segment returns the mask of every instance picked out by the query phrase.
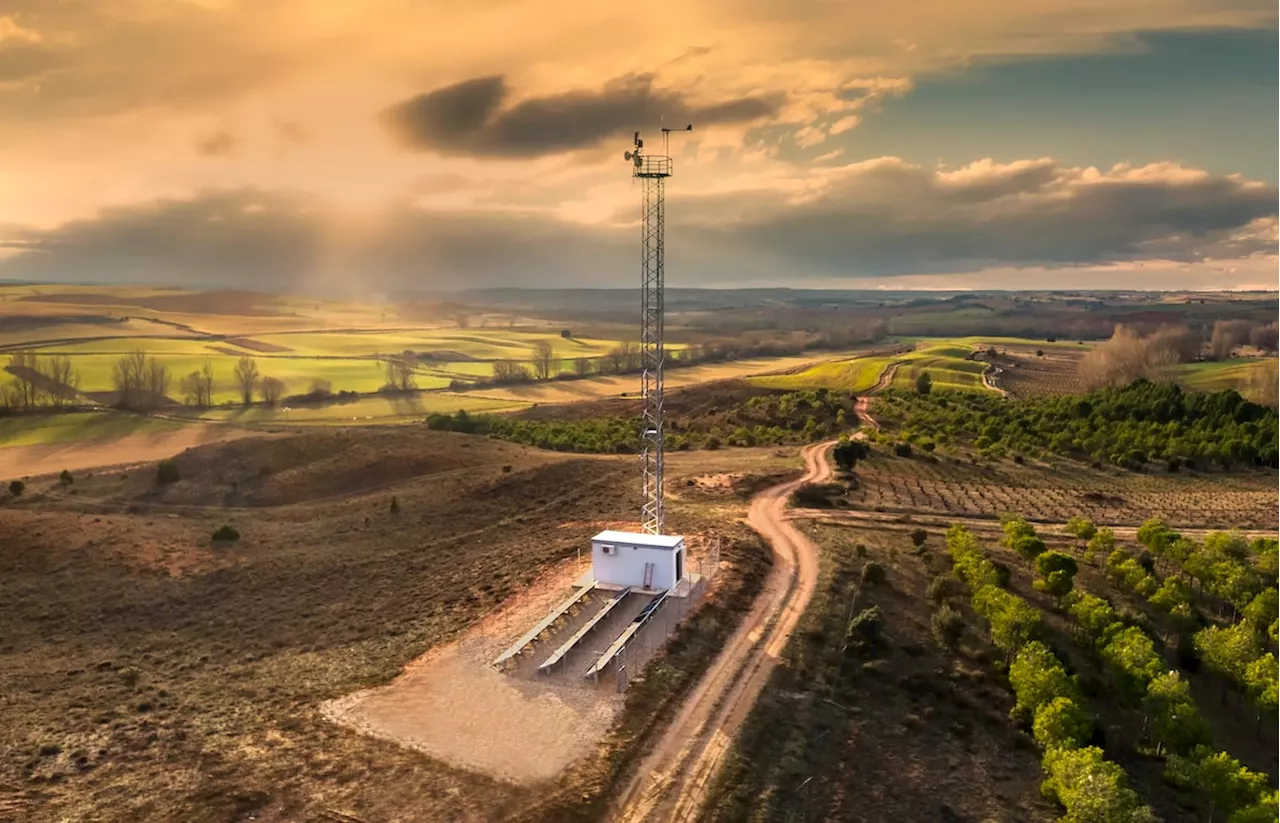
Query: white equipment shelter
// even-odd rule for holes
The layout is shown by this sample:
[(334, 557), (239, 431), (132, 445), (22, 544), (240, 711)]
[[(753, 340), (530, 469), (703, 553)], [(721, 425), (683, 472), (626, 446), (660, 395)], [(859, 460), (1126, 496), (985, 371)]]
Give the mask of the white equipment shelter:
[(606, 530), (592, 537), (592, 570), (595, 583), (607, 586), (632, 587), (639, 590), (654, 591), (672, 590), (686, 576), (685, 563), (686, 556), (684, 536), (662, 535)]

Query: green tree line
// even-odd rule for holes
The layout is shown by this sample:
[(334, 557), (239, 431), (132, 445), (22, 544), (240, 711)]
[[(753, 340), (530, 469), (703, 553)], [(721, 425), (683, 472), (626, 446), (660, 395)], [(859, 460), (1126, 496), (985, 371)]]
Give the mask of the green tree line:
[(989, 394), (966, 392), (933, 392), (926, 394), (892, 391), (882, 396), (880, 418), (899, 422), (899, 438), (910, 441), (922, 438), (942, 444), (965, 444), (978, 448), (985, 457), (1060, 455), (1139, 470), (1152, 461), (1162, 461), (1169, 470), (1200, 467), (1279, 466), (1280, 421), (1275, 410), (1244, 400), (1234, 389), (1205, 394), (1185, 392), (1175, 385), (1138, 380), (1124, 387), (1102, 389), (1083, 395), (1009, 400)]

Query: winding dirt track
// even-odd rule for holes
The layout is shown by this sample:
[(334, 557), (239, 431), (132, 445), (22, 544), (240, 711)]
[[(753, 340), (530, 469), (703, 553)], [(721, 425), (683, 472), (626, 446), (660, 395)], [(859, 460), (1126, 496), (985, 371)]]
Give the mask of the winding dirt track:
[[(756, 701), (815, 591), (818, 572), (817, 548), (790, 521), (787, 505), (790, 495), (802, 484), (828, 481), (833, 473), (827, 457), (836, 440), (807, 446), (801, 451), (806, 471), (801, 478), (763, 490), (751, 502), (747, 524), (768, 541), (776, 557), (773, 568), (750, 613), (689, 696), (657, 745), (646, 757), (616, 803), (609, 819), (637, 823), (641, 821), (681, 821), (693, 818), (700, 809), (708, 787), (729, 748)], [(860, 396), (854, 406), (862, 429), (879, 428), (868, 413), (869, 399)], [(898, 364), (891, 363), (869, 394), (889, 386)]]
[(832, 474), (826, 457), (835, 440), (805, 447), (801, 452), (806, 468), (804, 477), (763, 490), (752, 500), (747, 523), (770, 543), (775, 555), (775, 563), (753, 608), (687, 699), (659, 742), (640, 765), (635, 777), (621, 794), (611, 821), (684, 820), (697, 813), (709, 782), (768, 679), (796, 625), (815, 591), (818, 571), (817, 551), (813, 544), (788, 521), (786, 507), (790, 494), (804, 482), (825, 482)]

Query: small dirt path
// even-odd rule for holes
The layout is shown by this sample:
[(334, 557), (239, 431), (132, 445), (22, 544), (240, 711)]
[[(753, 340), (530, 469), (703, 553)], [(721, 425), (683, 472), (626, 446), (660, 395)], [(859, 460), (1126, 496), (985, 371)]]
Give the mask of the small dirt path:
[(1008, 391), (996, 384), (995, 379), (1003, 370), (999, 367), (993, 364), (988, 364), (987, 368), (983, 371), (981, 376), (984, 387), (999, 394), (1003, 397), (1008, 397)]

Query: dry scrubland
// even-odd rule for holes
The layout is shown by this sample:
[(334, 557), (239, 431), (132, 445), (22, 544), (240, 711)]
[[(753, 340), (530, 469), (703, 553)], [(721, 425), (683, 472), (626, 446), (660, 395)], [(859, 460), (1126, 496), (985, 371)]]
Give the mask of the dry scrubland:
[[(567, 460), (506, 444), (420, 431), (412, 432), (322, 432), (277, 441), (196, 449), (175, 458), (183, 479), (157, 492), (154, 467), (77, 479), (71, 490), (60, 490), (56, 478), (32, 483), (22, 499), (5, 507), (0, 535), (0, 655), (0, 690), (6, 697), (0, 728), (0, 788), (23, 819), (229, 820), (259, 809), (259, 819), (299, 819), (332, 807), (386, 819), (412, 808), (420, 819), (446, 814), (479, 821), (520, 807), (526, 798), (518, 791), (328, 724), (317, 713), (320, 701), (385, 681), (426, 648), (446, 640), (576, 549), (602, 520), (616, 521), (629, 513), (629, 461)], [(226, 522), (244, 535), (237, 544), (214, 545), (209, 535)], [(393, 492), (401, 511), (388, 511)]]
[[(930, 636), (928, 586), (932, 575), (902, 535), (808, 523), (802, 527), (818, 545), (822, 565), (818, 591), (716, 784), (709, 790), (703, 821), (776, 820), (958, 821), (963, 820), (1050, 821), (1056, 818), (1053, 807), (1039, 795), (1040, 771), (1034, 745), (1007, 721), (1011, 703), (975, 630), (968, 659), (953, 660)], [(877, 606), (882, 616), (885, 640), (882, 646), (846, 649), (846, 629), (854, 615)], [(885, 581), (878, 585), (863, 583), (864, 569), (871, 564), (886, 569)]]
[[(794, 454), (746, 449), (703, 466), (677, 462), (672, 472), (681, 482), (721, 470), (738, 478), (727, 490), (717, 482), (672, 503), (672, 521), (683, 530), (713, 529), (727, 537), (718, 589), (664, 656), (633, 687), (600, 755), (581, 762), (557, 779), (524, 789), (456, 769), (423, 754), (358, 734), (322, 719), (323, 701), (389, 682), (414, 658), (457, 637), (471, 624), (576, 554), (598, 527), (624, 525), (634, 514), (637, 493), (633, 458), (571, 458), (480, 438), (414, 429), (340, 429), (194, 448), (174, 458), (181, 480), (159, 488), (154, 465), (76, 476), (68, 488), (54, 476), (31, 480), (24, 495), (0, 507), (0, 694), (0, 811), (21, 820), (320, 820), (333, 811), (367, 820), (599, 820), (607, 792), (634, 756), (635, 744), (654, 732), (748, 607), (768, 568), (767, 552), (733, 518), (760, 480), (752, 474), (788, 471)], [(238, 543), (213, 543), (210, 534), (225, 523), (240, 530)]]

